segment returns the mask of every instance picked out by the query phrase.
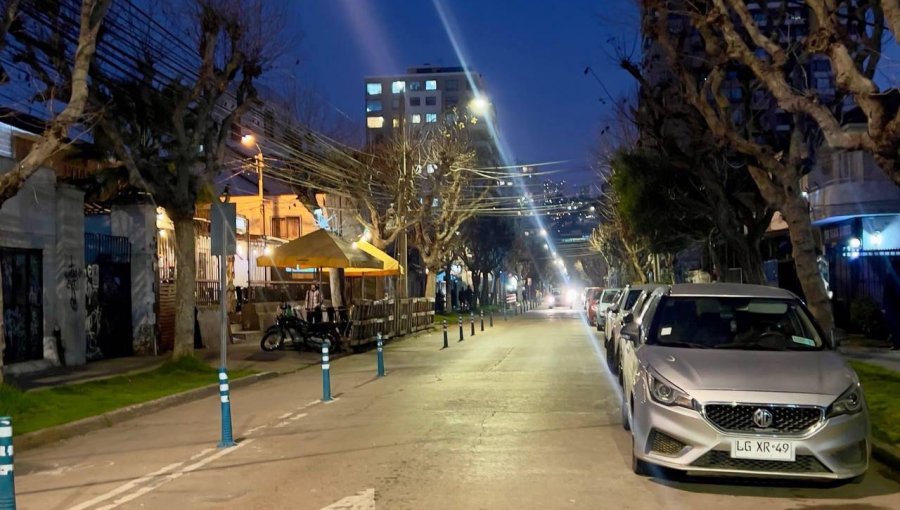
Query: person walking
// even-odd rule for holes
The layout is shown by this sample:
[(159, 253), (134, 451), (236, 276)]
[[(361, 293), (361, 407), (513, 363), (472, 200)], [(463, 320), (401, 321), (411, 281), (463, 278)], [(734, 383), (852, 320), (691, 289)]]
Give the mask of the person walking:
[(323, 299), (321, 293), (318, 288), (314, 283), (306, 292), (305, 303), (307, 322), (312, 323), (316, 323), (320, 322), (321, 307), (323, 303)]

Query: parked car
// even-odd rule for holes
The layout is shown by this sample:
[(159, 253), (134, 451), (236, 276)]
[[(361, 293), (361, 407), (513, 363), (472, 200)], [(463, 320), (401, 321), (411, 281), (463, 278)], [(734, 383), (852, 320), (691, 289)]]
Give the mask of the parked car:
[(589, 311), (590, 302), (594, 296), (595, 292), (599, 290), (602, 291), (602, 287), (585, 287), (581, 293), (581, 297), (582, 307), (584, 311)]
[(546, 296), (545, 301), (548, 307), (548, 308), (552, 309), (556, 306), (562, 306), (563, 302), (562, 296), (560, 290), (554, 289)]
[(627, 325), (621, 329), (623, 366), (623, 425), (632, 431), (632, 467), (637, 474), (647, 474), (651, 465), (699, 474), (832, 479), (852, 479), (866, 473), (871, 453), (868, 411), (858, 376), (836, 350), (832, 336), (822, 331), (799, 298), (785, 289), (739, 284), (679, 284), (654, 291), (640, 317), (626, 314)]
[(662, 286), (657, 284), (626, 285), (618, 302), (609, 308), (606, 321), (604, 346), (606, 350), (608, 367), (613, 374), (620, 376), (619, 364), (620, 365), (619, 351), (620, 343), (617, 335), (623, 324), (622, 318), (629, 313), (634, 313), (636, 308), (639, 309), (651, 292)]
[(608, 288), (602, 290), (598, 298), (593, 301), (589, 308), (589, 317), (593, 317), (592, 325), (595, 325), (598, 331), (603, 331), (606, 323), (606, 313), (609, 307), (613, 305), (621, 293), (621, 289), (614, 289)]

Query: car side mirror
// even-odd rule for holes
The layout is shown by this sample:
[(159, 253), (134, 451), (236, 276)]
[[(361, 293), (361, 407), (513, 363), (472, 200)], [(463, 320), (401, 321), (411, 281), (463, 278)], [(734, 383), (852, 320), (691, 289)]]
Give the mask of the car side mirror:
[(620, 333), (621, 337), (625, 340), (635, 344), (640, 336), (640, 329), (637, 323), (632, 321), (626, 324), (622, 329)]

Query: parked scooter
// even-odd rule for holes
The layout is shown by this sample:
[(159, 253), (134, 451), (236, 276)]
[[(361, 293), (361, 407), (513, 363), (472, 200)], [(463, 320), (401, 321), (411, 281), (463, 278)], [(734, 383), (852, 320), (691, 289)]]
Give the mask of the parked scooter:
[(273, 326), (269, 327), (260, 342), (261, 350), (269, 352), (282, 349), (285, 345), (290, 344), (296, 349), (305, 346), (318, 349), (328, 340), (331, 351), (335, 352), (339, 347), (340, 335), (334, 324), (328, 323), (312, 323), (308, 322), (298, 315), (288, 304), (284, 303), (280, 306), (281, 311), (276, 318), (276, 322)]

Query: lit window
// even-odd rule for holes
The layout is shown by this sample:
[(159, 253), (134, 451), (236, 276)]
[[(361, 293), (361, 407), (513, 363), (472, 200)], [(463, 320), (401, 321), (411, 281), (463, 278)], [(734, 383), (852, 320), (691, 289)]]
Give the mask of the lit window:
[(421, 123), (421, 115), (419, 114), (413, 114), (411, 117), (411, 121), (413, 124), (417, 124)]
[(393, 82), (392, 83), (392, 93), (397, 94), (402, 93), (405, 89), (405, 81), (395, 81)]
[(410, 106), (420, 106), (421, 104), (421, 98), (419, 97), (411, 97), (410, 100)]
[(366, 85), (367, 95), (380, 95), (382, 92), (382, 87), (381, 83), (367, 83)]
[(382, 106), (382, 102), (378, 100), (371, 100), (367, 101), (366, 108), (367, 113), (377, 112), (381, 112), (383, 108)]
[(408, 83), (409, 90), (415, 91), (422, 90), (422, 82), (420, 81), (413, 81)]
[(427, 80), (425, 83), (425, 90), (437, 90), (437, 81), (435, 80)]
[(435, 113), (426, 113), (426, 123), (433, 123), (437, 122), (437, 114)]
[(425, 98), (425, 104), (428, 106), (435, 106), (436, 104), (436, 97), (434, 96), (429, 96)]
[(367, 117), (367, 128), (382, 128), (384, 124), (384, 116), (376, 116), (374, 117)]
[(395, 118), (392, 120), (392, 124), (393, 128), (399, 128), (400, 124), (399, 118)]

